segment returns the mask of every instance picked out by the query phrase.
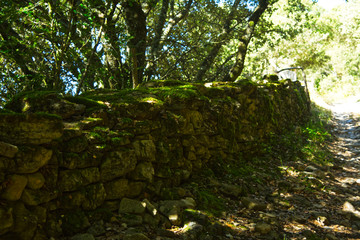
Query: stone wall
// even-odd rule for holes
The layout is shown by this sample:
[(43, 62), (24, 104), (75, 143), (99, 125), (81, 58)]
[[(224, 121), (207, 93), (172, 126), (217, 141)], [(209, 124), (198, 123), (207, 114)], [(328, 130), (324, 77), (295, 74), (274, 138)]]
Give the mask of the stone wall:
[(83, 211), (96, 213), (119, 210), (120, 200), (129, 199), (160, 198), (167, 187), (178, 186), (204, 167), (219, 164), (229, 158), (238, 159), (240, 155), (255, 156), (257, 146), (273, 133), (279, 134), (305, 122), (309, 114), (309, 102), (302, 86), (297, 82), (284, 81), (267, 85), (256, 85), (249, 83), (235, 84), (213, 83), (206, 86), (198, 84), (185, 85), (172, 81), (151, 82), (137, 90), (112, 91), (108, 90), (94, 91), (79, 97), (64, 96), (53, 92), (42, 92), (22, 94), (6, 107), (10, 110), (0, 116), (0, 239), (47, 239), (73, 233), (73, 229), (82, 229), (87, 224), (79, 220), (83, 215)]

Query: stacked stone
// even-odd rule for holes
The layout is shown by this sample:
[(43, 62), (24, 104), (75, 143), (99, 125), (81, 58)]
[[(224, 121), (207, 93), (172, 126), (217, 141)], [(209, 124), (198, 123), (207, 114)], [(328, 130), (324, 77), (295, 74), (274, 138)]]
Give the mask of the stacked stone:
[[(55, 93), (43, 94), (40, 99), (33, 102), (27, 102), (26, 98), (13, 109), (25, 114), (0, 114), (0, 231), (0, 239), (46, 239), (74, 233), (83, 230), (89, 226), (89, 218), (83, 213), (105, 208), (122, 215), (135, 214), (123, 209), (132, 200), (136, 201), (133, 205), (143, 205), (139, 199), (154, 198), (173, 198), (167, 195), (169, 188), (178, 186), (206, 165), (215, 167), (228, 159), (239, 159), (240, 151), (251, 156), (252, 150), (274, 132), (280, 133), (305, 121), (309, 113), (308, 100), (302, 87), (297, 83), (283, 81), (269, 86), (257, 86), (252, 84), (232, 85), (220, 83), (207, 87), (200, 85), (193, 85), (196, 89), (196, 95), (182, 98), (178, 96), (132, 92), (132, 98), (138, 100), (129, 102), (121, 100), (105, 103), (102, 108), (93, 110), (89, 106), (65, 100), (61, 95)], [(161, 224), (160, 220), (149, 212), (143, 211), (146, 207), (141, 207), (141, 213), (135, 213), (137, 219), (148, 224)], [(178, 218), (174, 220), (172, 212), (179, 207), (166, 209), (175, 202), (166, 202), (158, 208), (171, 224), (179, 224)], [(57, 116), (36, 112), (40, 111), (59, 115)], [(149, 201), (145, 202), (145, 206), (151, 206)], [(104, 95), (105, 102), (109, 94)]]

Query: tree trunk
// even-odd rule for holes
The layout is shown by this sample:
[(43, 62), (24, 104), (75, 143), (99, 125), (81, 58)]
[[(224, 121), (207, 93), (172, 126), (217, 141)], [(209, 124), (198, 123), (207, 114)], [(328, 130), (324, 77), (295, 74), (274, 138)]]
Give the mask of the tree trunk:
[(217, 42), (213, 45), (211, 50), (205, 58), (200, 65), (199, 71), (197, 73), (195, 80), (197, 82), (201, 82), (203, 79), (206, 73), (210, 68), (219, 52), (219, 51), (224, 44), (227, 38), (231, 31), (231, 30), (230, 26), (235, 14), (235, 10), (236, 12), (239, 4), (240, 4), (240, 0), (236, 0), (231, 8), (231, 10), (225, 21), (223, 28), (222, 33), (216, 41)]
[(124, 10), (126, 23), (130, 37), (128, 44), (130, 54), (131, 70), (133, 84), (133, 88), (137, 87), (142, 81), (145, 64), (146, 38), (147, 34), (146, 23), (146, 16), (143, 10), (140, 2), (136, 0), (124, 0), (122, 6)]
[(235, 62), (230, 71), (224, 78), (223, 81), (229, 81), (233, 82), (239, 77), (243, 70), (248, 45), (253, 35), (256, 26), (261, 16), (269, 6), (269, 0), (260, 0), (258, 5), (248, 20), (247, 26), (245, 30), (244, 31), (239, 43), (237, 52), (236, 53), (236, 58)]

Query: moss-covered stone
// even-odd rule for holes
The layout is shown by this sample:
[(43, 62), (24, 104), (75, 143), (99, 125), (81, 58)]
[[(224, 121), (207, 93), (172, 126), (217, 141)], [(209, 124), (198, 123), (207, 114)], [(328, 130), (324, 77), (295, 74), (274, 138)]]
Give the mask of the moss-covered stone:
[(48, 163), (52, 156), (52, 150), (47, 149), (43, 147), (23, 147), (19, 152), (16, 157), (16, 172), (21, 173), (33, 173), (37, 171)]
[(43, 187), (45, 183), (45, 179), (43, 175), (39, 172), (35, 172), (37, 173), (29, 174), (27, 176), (28, 180), (27, 187), (28, 188), (35, 190), (39, 189)]
[(132, 189), (129, 189), (129, 184), (127, 179), (118, 179), (108, 182), (103, 184), (106, 192), (106, 199), (109, 200), (117, 199), (121, 199), (126, 196), (127, 196), (128, 191)]
[(38, 221), (37, 217), (26, 208), (23, 203), (19, 202), (18, 202), (14, 205), (13, 209), (14, 223), (14, 230), (11, 232), (14, 232), (16, 237), (14, 238), (6, 238), (6, 235), (4, 239), (15, 239), (28, 240), (32, 240), (35, 233), (37, 227)]
[(153, 181), (154, 175), (154, 168), (151, 162), (142, 162), (138, 164), (135, 169), (131, 174), (131, 178), (135, 180), (139, 180), (146, 181), (151, 183)]
[(52, 140), (60, 138), (62, 136), (63, 128), (61, 118), (52, 115), (44, 114), (0, 114), (0, 140), (13, 144), (42, 144), (51, 142)]
[(84, 136), (78, 136), (80, 137), (70, 139), (69, 141), (64, 144), (63, 148), (65, 152), (71, 152), (78, 153), (82, 152), (87, 148), (88, 144), (87, 138)]
[(33, 206), (37, 206), (44, 203), (48, 202), (58, 197), (58, 191), (50, 191), (42, 189), (35, 190), (31, 189), (25, 189), (21, 197), (21, 200), (27, 205)]
[(134, 170), (136, 165), (137, 161), (134, 150), (128, 150), (124, 149), (123, 151), (116, 151), (108, 153), (100, 167), (101, 178), (102, 179), (100, 180), (107, 181), (120, 177), (124, 176), (125, 174)]
[(95, 154), (92, 154), (87, 152), (79, 153), (80, 154), (68, 152), (64, 153), (62, 158), (59, 164), (60, 167), (64, 167), (69, 169), (84, 168), (92, 167), (100, 165), (101, 161), (101, 158)]
[(82, 114), (85, 110), (85, 105), (71, 102), (67, 101), (60, 93), (51, 91), (33, 91), (29, 92), (24, 92), (14, 97), (13, 101), (10, 102), (6, 107), (16, 112), (27, 113), (44, 112), (58, 115), (65, 119), (70, 117), (76, 115)]
[(11, 201), (16, 201), (20, 199), (27, 184), (28, 180), (26, 176), (20, 175), (15, 175), (17, 174), (9, 176), (6, 180), (6, 187), (1, 194), (1, 198)]
[(98, 168), (94, 167), (93, 168), (77, 169), (60, 171), (59, 176), (58, 186), (61, 191), (74, 191), (78, 189), (83, 186), (100, 181), (100, 173)]
[(106, 192), (104, 187), (102, 183), (97, 183), (99, 184), (88, 185), (90, 186), (85, 187), (85, 198), (83, 203), (82, 204), (83, 209), (88, 210), (93, 210), (101, 206), (104, 202), (106, 198)]
[(18, 147), (14, 145), (3, 142), (0, 141), (0, 155), (5, 157), (12, 158), (15, 156), (18, 151)]
[(4, 234), (10, 230), (13, 227), (14, 223), (13, 212), (13, 208), (9, 207), (0, 207), (0, 236)]
[(135, 153), (136, 157), (140, 160), (155, 161), (156, 149), (154, 142), (151, 140), (139, 140), (141, 141), (137, 141), (133, 142), (134, 150), (135, 148)]

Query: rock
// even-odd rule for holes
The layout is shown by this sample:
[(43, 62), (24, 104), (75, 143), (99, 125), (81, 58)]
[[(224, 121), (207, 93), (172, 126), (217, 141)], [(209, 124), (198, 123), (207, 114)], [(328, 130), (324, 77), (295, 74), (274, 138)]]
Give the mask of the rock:
[(140, 160), (153, 161), (155, 161), (156, 151), (156, 147), (153, 141), (151, 140), (141, 140), (133, 142), (134, 150), (135, 148), (135, 153), (136, 157)]
[(272, 226), (266, 223), (257, 223), (255, 226), (255, 231), (263, 235), (270, 233), (272, 230)]
[(14, 145), (10, 144), (0, 141), (0, 155), (10, 158), (13, 158), (16, 154), (18, 151), (18, 147)]
[(135, 169), (132, 173), (131, 175), (132, 179), (137, 180), (143, 180), (151, 183), (153, 181), (154, 173), (155, 173), (154, 168), (151, 162), (142, 162), (138, 164)]
[(64, 170), (59, 172), (58, 186), (60, 190), (65, 192), (68, 191), (74, 191), (82, 187), (92, 183), (99, 182), (100, 180), (100, 173), (98, 168), (96, 167), (91, 167), (93, 168), (78, 169), (68, 170)]
[(123, 151), (117, 151), (108, 153), (108, 154), (105, 158), (105, 159), (101, 165), (100, 170), (101, 176), (101, 180), (105, 181), (109, 181), (116, 178), (121, 177), (135, 169), (137, 161), (134, 150), (125, 150)]
[(134, 233), (132, 234), (128, 234), (124, 236), (123, 240), (150, 240), (147, 236), (142, 233)]
[(129, 186), (128, 191), (126, 194), (126, 196), (130, 198), (134, 198), (140, 195), (145, 187), (147, 185), (143, 182), (129, 182)]
[(13, 209), (11, 208), (6, 208), (0, 207), (0, 235), (4, 234), (10, 230), (13, 226), (14, 222), (13, 215)]
[(38, 224), (37, 217), (30, 212), (24, 205), (23, 203), (19, 202), (17, 202), (14, 206), (13, 212), (14, 220), (14, 227), (15, 227), (13, 231), (17, 236), (19, 238), (9, 238), (11, 239), (32, 240), (36, 230)]
[(346, 201), (343, 205), (342, 210), (345, 212), (355, 212), (356, 210), (352, 204), (350, 202)]
[(117, 199), (121, 199), (126, 196), (127, 192), (131, 189), (129, 189), (129, 184), (127, 179), (117, 179), (110, 182), (104, 183), (104, 185), (106, 193), (106, 199), (109, 200)]
[(58, 191), (41, 190), (25, 189), (22, 194), (21, 199), (26, 205), (35, 206), (48, 202), (54, 199), (58, 196)]
[(40, 172), (38, 172), (31, 174), (27, 175), (28, 180), (27, 187), (33, 190), (35, 190), (39, 189), (43, 186), (45, 182), (45, 178), (44, 177)]
[(317, 219), (318, 222), (323, 224), (324, 225), (329, 226), (330, 224), (330, 222), (328, 218), (324, 216), (318, 216)]
[(99, 207), (104, 203), (106, 196), (106, 192), (104, 187), (102, 183), (100, 183), (91, 185), (85, 187), (85, 196), (82, 206), (84, 210), (93, 210)]
[(185, 224), (183, 228), (183, 231), (187, 237), (190, 237), (190, 239), (199, 239), (200, 234), (203, 232), (204, 228), (203, 226), (195, 222), (189, 222)]
[(63, 127), (61, 118), (48, 115), (44, 114), (10, 114), (8, 115), (2, 115), (0, 119), (0, 139), (5, 142), (12, 144), (35, 144), (37, 145), (51, 142), (53, 140), (62, 137)]
[(147, 204), (146, 205), (146, 208), (148, 213), (153, 216), (156, 216), (158, 214), (158, 210), (155, 207), (149, 200), (145, 199), (144, 198), (143, 203)]
[(241, 200), (242, 204), (247, 208), (251, 210), (259, 211), (263, 211), (267, 209), (267, 204), (261, 203), (256, 200), (246, 197), (242, 197)]
[(68, 141), (64, 142), (63, 149), (64, 152), (69, 153), (67, 152), (76, 153), (80, 153), (84, 151), (88, 146), (88, 142), (86, 137), (84, 136), (85, 135), (74, 138), (73, 138)]
[(8, 177), (5, 183), (8, 183), (4, 186), (6, 186), (1, 195), (2, 198), (6, 200), (12, 201), (16, 201), (20, 199), (23, 192), (28, 181), (27, 177), (22, 175), (12, 175)]
[(146, 203), (144, 202), (139, 201), (131, 199), (125, 198), (123, 198), (120, 203), (119, 211), (120, 215), (122, 213), (128, 213), (141, 214), (145, 212), (146, 207)]
[(43, 147), (26, 147), (19, 151), (16, 157), (16, 165), (17, 167), (16, 172), (19, 173), (33, 173), (37, 171), (42, 167), (46, 165), (50, 160), (52, 156), (52, 150), (47, 149)]
[(319, 171), (317, 170), (319, 169), (314, 166), (310, 165), (306, 167), (305, 170), (307, 172), (314, 172)]
[(127, 224), (127, 226), (139, 226), (143, 224), (143, 220), (142, 216), (133, 214), (128, 214), (124, 213), (126, 214), (122, 214), (120, 219), (121, 221), (122, 222)]
[(88, 230), (87, 231), (87, 232), (96, 237), (97, 236), (99, 236), (105, 234), (106, 232), (104, 225), (104, 224), (103, 220), (99, 220), (101, 221), (96, 222), (90, 226)]
[(235, 198), (240, 196), (244, 196), (246, 192), (242, 187), (235, 185), (228, 184), (224, 183), (221, 183), (219, 188), (220, 192), (228, 196), (236, 197)]
[(59, 162), (59, 166), (62, 167), (69, 169), (83, 168), (94, 167), (100, 165), (101, 161), (101, 155), (100, 157), (95, 154), (90, 154), (87, 152), (79, 153), (79, 154), (72, 152), (64, 152), (62, 157)]
[(70, 240), (95, 240), (95, 238), (92, 234), (88, 233), (84, 233), (82, 234), (78, 234), (70, 238)]
[(158, 225), (160, 221), (160, 218), (156, 215), (157, 216), (150, 215), (152, 214), (145, 213), (143, 217), (143, 218), (144, 223), (146, 223), (152, 227), (152, 228), (156, 228)]

